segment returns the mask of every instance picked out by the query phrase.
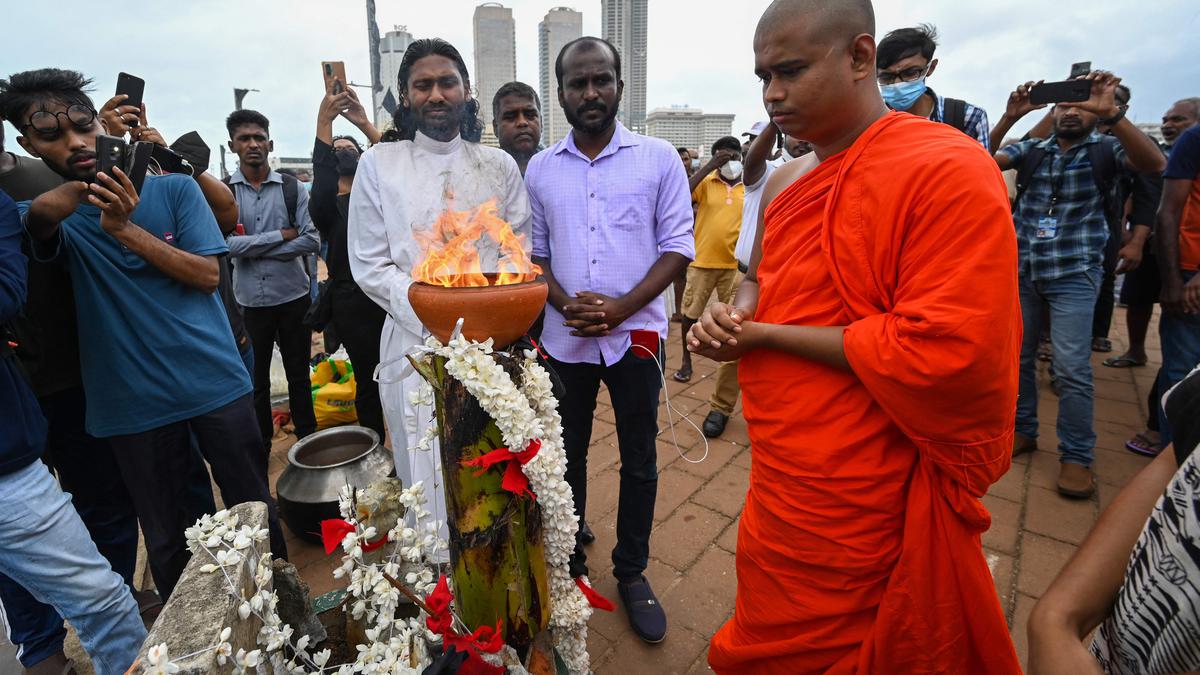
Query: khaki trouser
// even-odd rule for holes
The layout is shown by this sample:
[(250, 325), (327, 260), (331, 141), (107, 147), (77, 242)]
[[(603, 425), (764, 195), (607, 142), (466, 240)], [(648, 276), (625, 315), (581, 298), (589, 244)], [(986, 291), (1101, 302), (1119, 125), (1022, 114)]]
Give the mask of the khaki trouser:
[[(727, 416), (732, 415), (737, 402), (740, 389), (737, 377), (738, 361), (722, 362), (716, 372), (716, 387), (710, 399), (710, 408)], [(721, 298), (721, 302), (732, 303), (737, 290), (744, 278), (742, 272), (737, 272), (731, 287), (728, 299)]]

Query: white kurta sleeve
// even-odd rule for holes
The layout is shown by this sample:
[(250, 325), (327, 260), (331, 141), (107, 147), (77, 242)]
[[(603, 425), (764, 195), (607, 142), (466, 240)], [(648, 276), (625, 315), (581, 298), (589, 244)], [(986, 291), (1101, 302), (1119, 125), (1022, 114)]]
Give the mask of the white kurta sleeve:
[(524, 236), (525, 252), (530, 255), (532, 248), (532, 215), (529, 198), (525, 182), (515, 161), (508, 157), (505, 164), (506, 172), (506, 192), (502, 211), (504, 219), (511, 224), (515, 233)]
[[(420, 335), (424, 329), (409, 304), (407, 293), (412, 282), (411, 271), (414, 261), (410, 259), (410, 246), (406, 240), (393, 247), (389, 238), (396, 236), (411, 237), (411, 232), (392, 231), (383, 210), (382, 195), (377, 169), (375, 147), (363, 154), (358, 166), (349, 202), (347, 244), (350, 267), (355, 281), (368, 296), (390, 314), (394, 321), (416, 335)], [(408, 225), (403, 223), (391, 223), (392, 227)]]

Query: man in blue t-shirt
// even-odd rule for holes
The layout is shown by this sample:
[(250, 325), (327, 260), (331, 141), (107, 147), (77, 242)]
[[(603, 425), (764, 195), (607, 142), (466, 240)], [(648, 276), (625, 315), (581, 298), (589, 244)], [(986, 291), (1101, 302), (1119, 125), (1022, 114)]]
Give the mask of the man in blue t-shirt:
[(286, 549), (268, 486), (261, 438), (256, 431), (249, 378), (238, 352), (217, 290), (219, 257), (228, 250), (209, 207), (194, 179), (181, 175), (147, 176), (140, 195), (119, 168), (110, 175), (96, 172), (96, 137), (102, 130), (91, 99), (77, 87), (63, 87), (49, 70), (43, 87), (8, 88), (0, 96), (0, 115), (14, 122), (23, 134), (17, 139), (23, 148), (66, 179), (64, 185), (20, 205), (25, 227), (34, 242), (34, 255), (45, 260), (61, 260), (69, 269), (77, 305), (83, 379), (88, 402), (86, 425), (89, 433), (109, 440), (133, 500), (147, 543), (151, 572), (164, 599), (171, 592), (189, 557), (183, 531), (199, 516), (186, 507), (184, 496), (191, 435), (195, 435), (227, 505), (259, 500), (269, 505), (272, 551), (285, 558)]

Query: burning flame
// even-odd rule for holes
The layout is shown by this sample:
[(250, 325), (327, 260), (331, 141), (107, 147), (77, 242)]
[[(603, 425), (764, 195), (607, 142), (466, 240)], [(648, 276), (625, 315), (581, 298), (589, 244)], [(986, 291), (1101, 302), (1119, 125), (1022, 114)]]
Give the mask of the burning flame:
[[(531, 262), (525, 251), (523, 236), (514, 233), (510, 224), (498, 216), (497, 200), (493, 199), (470, 211), (458, 211), (448, 208), (441, 214), (428, 233), (419, 233), (415, 236), (425, 253), (424, 259), (413, 270), (412, 277), (415, 281), (446, 287), (470, 287), (507, 285), (533, 281), (542, 273), (541, 268)], [(499, 244), (500, 257), (495, 272), (484, 273), (481, 269), (476, 242), (486, 235)]]

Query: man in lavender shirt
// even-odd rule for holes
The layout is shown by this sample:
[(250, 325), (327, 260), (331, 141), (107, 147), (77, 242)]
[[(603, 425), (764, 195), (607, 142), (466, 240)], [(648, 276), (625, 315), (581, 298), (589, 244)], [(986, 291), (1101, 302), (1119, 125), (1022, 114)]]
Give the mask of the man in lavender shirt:
[[(656, 441), (662, 350), (668, 324), (660, 295), (694, 258), (693, 220), (687, 178), (675, 149), (664, 141), (634, 134), (615, 120), (623, 88), (619, 55), (609, 42), (586, 36), (565, 45), (555, 62), (559, 102), (574, 130), (563, 140), (532, 158), (525, 175), (533, 214), (533, 250), (550, 286), (542, 341), (567, 389), (560, 404), (567, 458), (566, 479), (573, 489), (577, 515), (585, 517), (588, 450), (599, 383), (607, 385), (615, 415), (621, 463), (616, 545), (612, 554), (618, 589), (634, 632), (650, 644), (664, 640), (666, 617), (645, 576), (657, 488)], [(570, 568), (574, 576), (587, 574), (583, 539), (579, 535)]]

